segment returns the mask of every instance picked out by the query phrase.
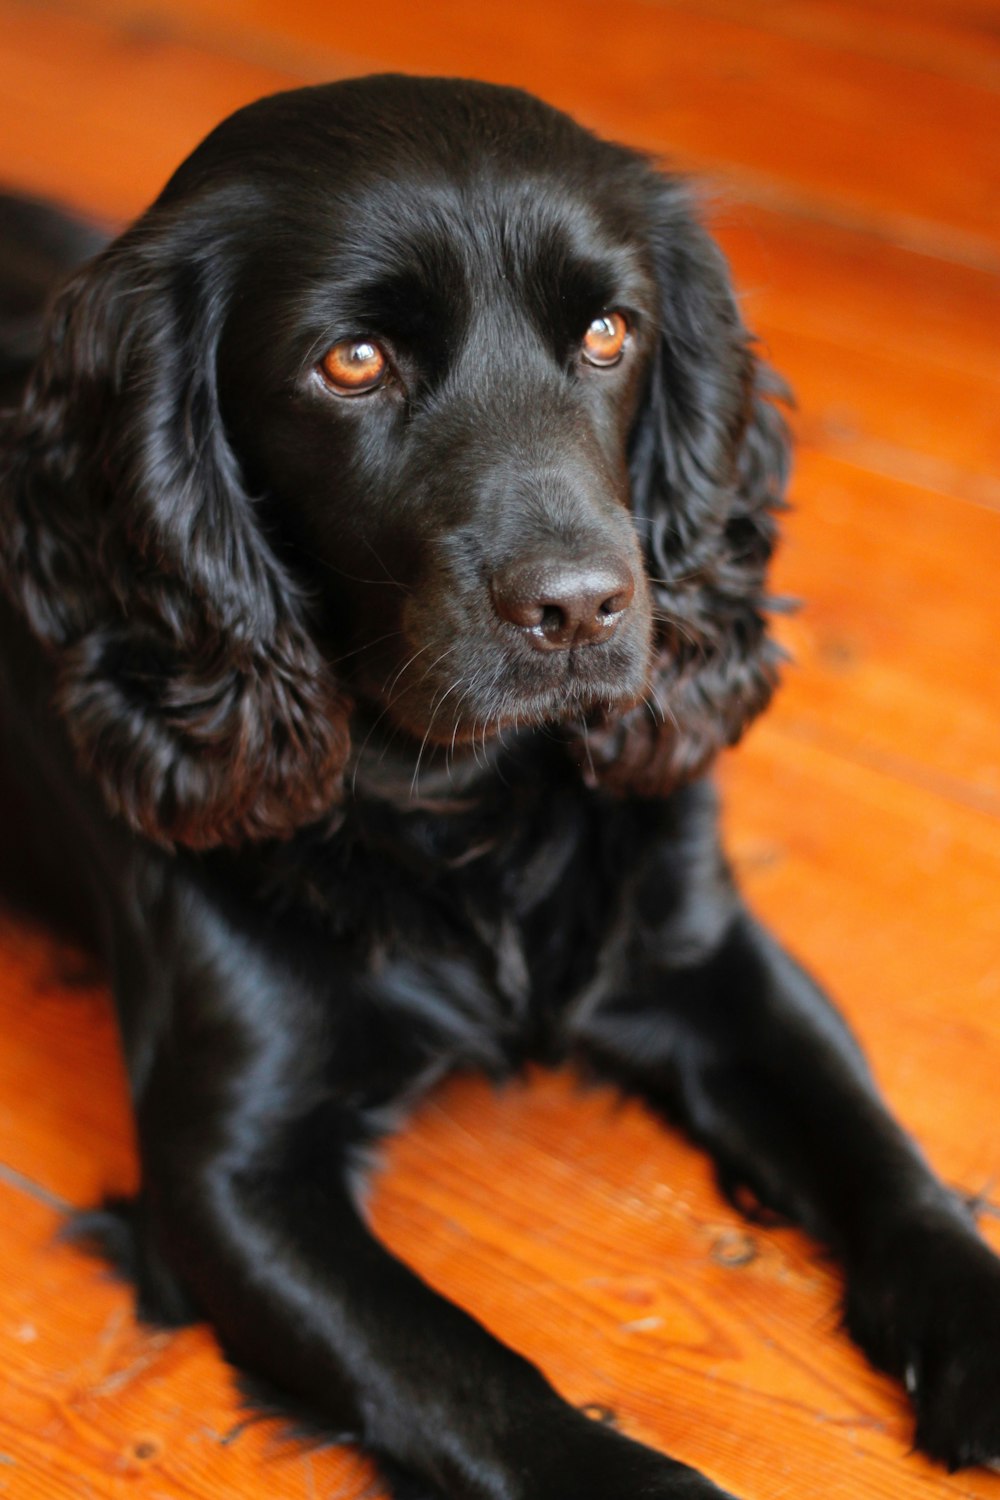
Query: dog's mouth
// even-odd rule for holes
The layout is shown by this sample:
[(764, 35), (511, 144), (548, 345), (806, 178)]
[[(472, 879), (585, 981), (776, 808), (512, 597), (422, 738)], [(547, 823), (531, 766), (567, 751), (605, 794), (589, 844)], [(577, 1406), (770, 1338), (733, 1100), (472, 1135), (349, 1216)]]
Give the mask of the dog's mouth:
[(594, 715), (609, 716), (626, 712), (641, 701), (648, 679), (648, 651), (621, 640), (549, 654), (491, 650), (469, 651), (467, 643), (417, 647), (397, 668), (382, 677), (362, 664), (356, 678), (359, 694), (382, 719), (425, 745), (452, 747), (486, 743), (510, 731), (584, 723)]

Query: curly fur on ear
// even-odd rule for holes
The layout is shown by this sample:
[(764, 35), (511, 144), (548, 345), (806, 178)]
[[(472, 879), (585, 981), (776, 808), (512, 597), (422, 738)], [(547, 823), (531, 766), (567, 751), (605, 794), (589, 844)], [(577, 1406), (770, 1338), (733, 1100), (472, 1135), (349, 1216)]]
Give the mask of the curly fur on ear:
[(590, 727), (583, 757), (589, 781), (653, 797), (702, 772), (721, 748), (734, 744), (774, 693), (782, 652), (767, 635), (767, 614), (781, 606), (765, 592), (766, 571), (774, 547), (789, 465), (789, 432), (775, 401), (789, 399), (784, 385), (756, 356), (737, 309), (723, 255), (692, 215), (688, 194), (682, 183), (664, 181), (658, 191), (653, 220), (653, 247), (661, 299), (659, 348), (631, 439), (630, 462), (634, 512), (645, 545), (656, 619), (653, 671), (645, 701), (627, 714)]
[(131, 828), (159, 842), (200, 848), (284, 835), (331, 810), (348, 750), (347, 705), (308, 632), (303, 601), (266, 541), (226, 439), (217, 404), (214, 357), (227, 294), (212, 243), (197, 215), (178, 216), (156, 208), (70, 282), (54, 306), (42, 355), (20, 408), (5, 419), (5, 472), (0, 478), (3, 554), (0, 573), (7, 591), (55, 662), (56, 699), (78, 757), (102, 788), (107, 803)]

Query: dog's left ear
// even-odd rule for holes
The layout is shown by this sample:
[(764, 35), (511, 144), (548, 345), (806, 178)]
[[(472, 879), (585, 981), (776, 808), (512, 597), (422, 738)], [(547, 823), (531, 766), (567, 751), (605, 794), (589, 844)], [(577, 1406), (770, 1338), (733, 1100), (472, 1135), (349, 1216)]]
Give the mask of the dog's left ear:
[(722, 747), (733, 744), (773, 694), (781, 653), (767, 633), (766, 572), (776, 538), (775, 512), (782, 508), (789, 463), (789, 431), (775, 401), (789, 399), (785, 385), (757, 356), (741, 318), (722, 253), (693, 215), (684, 183), (663, 178), (654, 197), (651, 242), (660, 299), (657, 346), (644, 399), (632, 431), (630, 456), (633, 508), (646, 553), (656, 623), (654, 668), (646, 700), (631, 712), (591, 731), (587, 747), (595, 780), (619, 789), (657, 796), (703, 770)]

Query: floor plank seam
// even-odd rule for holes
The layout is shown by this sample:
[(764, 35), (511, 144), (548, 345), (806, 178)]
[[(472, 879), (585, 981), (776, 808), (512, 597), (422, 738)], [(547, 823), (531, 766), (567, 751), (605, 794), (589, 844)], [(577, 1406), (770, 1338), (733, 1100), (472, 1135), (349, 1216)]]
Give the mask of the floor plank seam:
[(62, 1197), (5, 1162), (0, 1162), (0, 1183), (5, 1185), (62, 1214), (71, 1214), (74, 1210), (74, 1206)]

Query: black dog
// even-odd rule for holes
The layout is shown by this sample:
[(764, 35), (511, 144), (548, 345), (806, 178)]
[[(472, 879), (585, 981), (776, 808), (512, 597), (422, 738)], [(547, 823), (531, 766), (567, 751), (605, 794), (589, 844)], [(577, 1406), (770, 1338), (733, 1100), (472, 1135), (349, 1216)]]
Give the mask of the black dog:
[(137, 1113), (144, 1187), (126, 1213), (143, 1308), (162, 1318), (209, 1317), (229, 1357), (370, 1450), (407, 1494), (506, 1500), (721, 1496), (709, 1480), (569, 1408), (534, 1368), (425, 1285), (373, 1240), (356, 1203), (367, 1148), (432, 1081), (457, 1068), (504, 1074), (528, 1057), (574, 1060), (636, 1093), (712, 1150), (724, 1185), (802, 1223), (844, 1260), (847, 1326), (874, 1363), (903, 1377), (917, 1407), (917, 1442), (951, 1466), (1000, 1457), (1000, 1264), (878, 1100), (857, 1046), (818, 988), (744, 910), (719, 848), (708, 766), (768, 701), (777, 675), (764, 589), (787, 458), (773, 379), (754, 356), (718, 252), (692, 218), (683, 186), (518, 91), (452, 81), (376, 78), (281, 95), (240, 111), (199, 146), (145, 217), (68, 283), (54, 306), (19, 407), (4, 418), (0, 520), (11, 753), (53, 864), (78, 863), (113, 978)]

